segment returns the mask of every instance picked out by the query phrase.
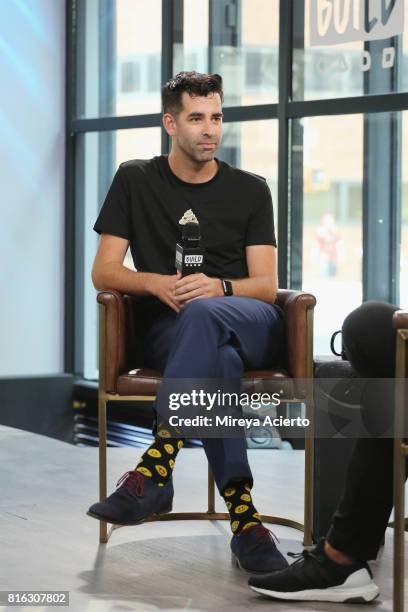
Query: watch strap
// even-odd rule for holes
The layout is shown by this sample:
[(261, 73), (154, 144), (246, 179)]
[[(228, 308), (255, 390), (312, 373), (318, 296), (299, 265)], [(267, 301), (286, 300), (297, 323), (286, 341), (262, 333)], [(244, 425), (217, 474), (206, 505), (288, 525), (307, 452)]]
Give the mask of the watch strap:
[(226, 279), (221, 279), (222, 286), (223, 290), (225, 296), (231, 296), (233, 295), (232, 282)]

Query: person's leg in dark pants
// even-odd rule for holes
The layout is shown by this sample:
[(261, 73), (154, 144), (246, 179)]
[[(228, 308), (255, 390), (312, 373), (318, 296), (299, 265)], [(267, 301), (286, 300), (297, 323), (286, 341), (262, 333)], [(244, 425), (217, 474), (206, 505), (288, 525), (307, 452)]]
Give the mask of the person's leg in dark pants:
[[(269, 576), (250, 579), (249, 584), (255, 590), (278, 599), (304, 601), (352, 602), (371, 601), (378, 596), (379, 591), (366, 560), (375, 558), (386, 528), (392, 507), (393, 473), (393, 437), (365, 437), (357, 440), (349, 465), (344, 493), (332, 520), (332, 525), (325, 539), (321, 539), (312, 552), (303, 550), (298, 561), (285, 570)], [(394, 406), (393, 387), (395, 352), (395, 334), (392, 324), (392, 318), (397, 307), (382, 302), (367, 302), (349, 314), (343, 325), (343, 342), (347, 357), (360, 376), (367, 379), (362, 398), (362, 418), (368, 431), (381, 435), (393, 421)]]
[[(365, 437), (357, 440), (349, 465), (344, 492), (338, 507), (333, 517), (332, 525), (327, 535), (327, 540), (332, 547), (354, 558), (364, 560), (375, 559), (382, 541), (389, 519), (393, 503), (393, 437)], [(395, 332), (392, 325), (392, 317), (398, 307), (382, 302), (367, 302), (351, 313), (345, 320), (343, 326), (343, 341), (347, 356), (353, 366), (360, 375), (368, 379), (362, 399), (362, 407), (365, 422), (369, 429), (372, 422), (374, 431), (378, 424), (383, 424), (385, 429), (393, 423), (394, 407), (393, 381), (384, 381), (395, 376)]]

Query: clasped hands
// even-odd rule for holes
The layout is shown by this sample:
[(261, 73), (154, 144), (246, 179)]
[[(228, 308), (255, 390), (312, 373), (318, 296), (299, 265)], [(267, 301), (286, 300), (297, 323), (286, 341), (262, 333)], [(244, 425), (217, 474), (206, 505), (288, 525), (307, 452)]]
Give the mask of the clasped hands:
[(154, 275), (149, 288), (150, 292), (177, 312), (181, 310), (184, 305), (196, 299), (215, 297), (220, 297), (224, 295), (220, 279), (209, 277), (202, 273), (196, 273), (183, 277), (179, 271), (174, 275)]

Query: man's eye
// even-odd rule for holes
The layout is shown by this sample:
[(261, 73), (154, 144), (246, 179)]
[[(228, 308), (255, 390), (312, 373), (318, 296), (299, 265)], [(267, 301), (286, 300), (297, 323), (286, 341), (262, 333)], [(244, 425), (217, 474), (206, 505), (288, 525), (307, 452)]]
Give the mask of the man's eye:
[(199, 121), (199, 118), (198, 117), (194, 117), (193, 116), (192, 121), (195, 122)]

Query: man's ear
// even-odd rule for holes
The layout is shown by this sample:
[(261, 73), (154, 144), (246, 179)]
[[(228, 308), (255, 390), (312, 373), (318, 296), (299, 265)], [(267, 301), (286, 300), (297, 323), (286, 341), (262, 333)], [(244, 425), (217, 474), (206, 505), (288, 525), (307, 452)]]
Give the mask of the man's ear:
[(162, 120), (163, 126), (169, 136), (174, 136), (176, 131), (176, 125), (174, 116), (169, 113), (164, 113), (162, 117)]

